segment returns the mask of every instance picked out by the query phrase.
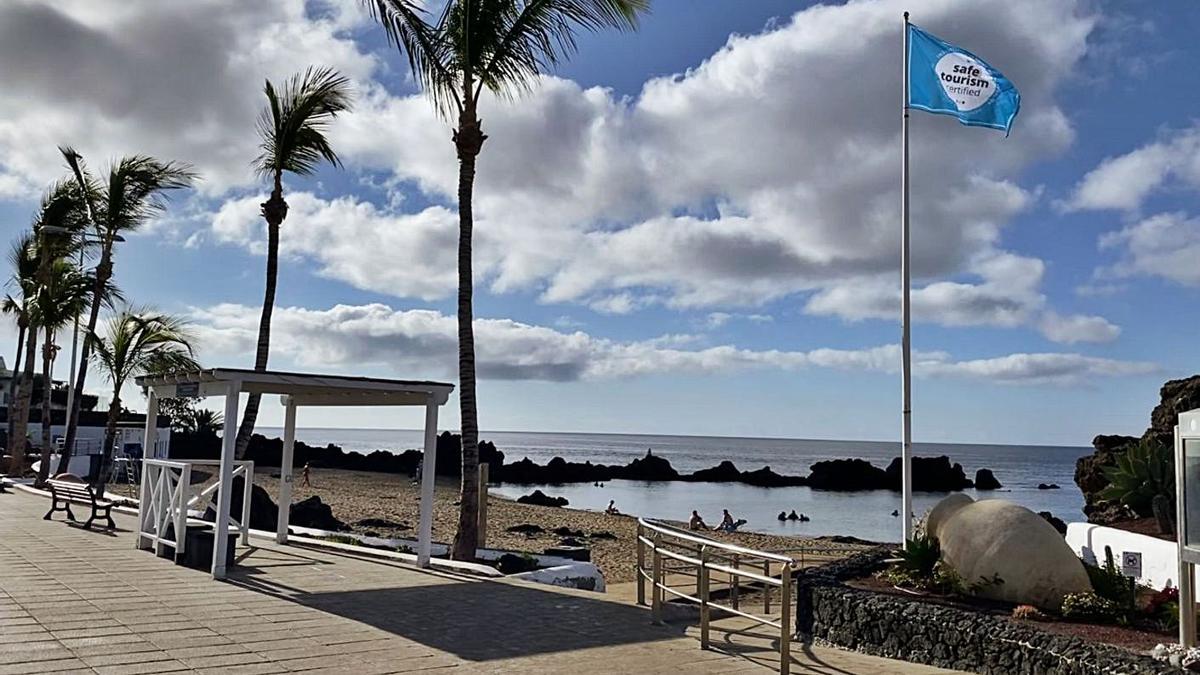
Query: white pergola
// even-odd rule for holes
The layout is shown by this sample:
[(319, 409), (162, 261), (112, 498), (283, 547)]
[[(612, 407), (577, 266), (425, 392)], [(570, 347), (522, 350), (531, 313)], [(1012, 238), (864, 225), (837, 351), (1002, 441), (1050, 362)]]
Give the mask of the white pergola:
[(292, 497), (293, 456), (297, 407), (305, 406), (425, 406), (424, 447), (417, 557), (419, 566), (429, 566), (436, 463), (437, 409), (446, 402), (454, 386), (448, 383), (300, 373), (223, 368), (217, 368), (139, 377), (136, 383), (148, 390), (148, 408), (144, 447), (153, 448), (158, 429), (148, 421), (157, 419), (159, 400), (165, 398), (225, 396), (226, 400), (224, 415), (224, 432), (219, 473), (219, 484), (212, 573), (214, 579), (224, 579), (228, 539), (231, 489), (236, 437), (239, 424), (238, 405), (240, 393), (280, 395), (286, 409), (283, 446), (280, 470), (279, 511), (275, 540), (282, 544), (288, 541), (288, 522)]

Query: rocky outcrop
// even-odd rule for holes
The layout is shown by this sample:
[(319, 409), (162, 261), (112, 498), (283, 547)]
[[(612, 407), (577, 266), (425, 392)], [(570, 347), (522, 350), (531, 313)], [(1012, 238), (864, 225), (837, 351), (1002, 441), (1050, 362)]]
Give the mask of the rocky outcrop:
[(974, 482), (976, 490), (997, 490), (1003, 487), (990, 469), (982, 468), (976, 471)]
[(685, 476), (685, 480), (697, 482), (712, 482), (716, 483), (737, 482), (741, 479), (742, 473), (731, 461), (725, 460), (715, 467), (694, 472), (692, 474)]
[(844, 491), (855, 491), (889, 488), (887, 473), (863, 459), (840, 459), (817, 462), (811, 466), (807, 482), (810, 487), (817, 490)]
[(1062, 520), (1058, 518), (1048, 511), (1042, 511), (1037, 514), (1049, 523), (1062, 535), (1066, 535), (1068, 528), (1066, 523)]
[[(814, 489), (845, 491), (884, 489), (899, 491), (902, 487), (902, 467), (900, 458), (894, 458), (886, 469), (880, 469), (863, 459), (828, 460), (813, 464), (806, 483)], [(916, 457), (912, 459), (913, 491), (938, 492), (958, 491), (974, 486), (974, 482), (966, 477), (962, 464), (952, 463), (947, 456), (931, 457)], [(985, 470), (989, 476), (991, 470)]]
[(518, 503), (531, 505), (553, 507), (564, 507), (569, 504), (568, 499), (561, 497), (552, 497), (547, 495), (540, 490), (535, 490), (533, 493), (519, 497), (517, 500)]
[(1115, 465), (1117, 456), (1126, 450), (1128, 446), (1142, 439), (1170, 447), (1174, 443), (1173, 432), (1179, 413), (1200, 407), (1200, 374), (1187, 378), (1168, 381), (1160, 389), (1160, 401), (1150, 414), (1150, 425), (1141, 437), (1113, 435), (1098, 435), (1093, 440), (1094, 452), (1077, 460), (1074, 478), (1084, 496), (1085, 505), (1083, 510), (1089, 521), (1096, 524), (1109, 525), (1136, 517), (1127, 509), (1101, 499), (1100, 492), (1109, 484), (1103, 470)]
[[(422, 461), (424, 451), (413, 449), (397, 452), (378, 450), (366, 454), (345, 451), (334, 443), (323, 447), (313, 446), (297, 441), (294, 446), (293, 463), (296, 468), (309, 464), (315, 467), (413, 475)], [(444, 432), (437, 439), (436, 471), (439, 476), (461, 476), (461, 439), (456, 433)], [(219, 459), (219, 443), (208, 442), (203, 438), (194, 438), (186, 434), (174, 433), (172, 437), (172, 456), (181, 459)], [(254, 461), (257, 466), (279, 467), (282, 455), (282, 440), (255, 434), (251, 438), (245, 458)], [(481, 441), (479, 445), (480, 463), (488, 463), (492, 476), (503, 471), (504, 455), (489, 441)]]
[(1173, 431), (1180, 413), (1200, 407), (1200, 374), (1191, 377), (1167, 382), (1160, 388), (1160, 402), (1151, 412), (1150, 425), (1142, 437), (1169, 446), (1173, 445), (1174, 437)]
[(335, 532), (348, 531), (349, 527), (333, 515), (331, 507), (327, 504), (323, 503), (319, 496), (313, 495), (291, 506), (289, 523), (299, 527), (305, 527)]
[[(924, 492), (942, 492), (957, 491), (975, 486), (973, 482), (967, 478), (961, 464), (951, 462), (945, 455), (937, 457), (912, 457), (912, 490)], [(889, 489), (900, 490), (902, 482), (902, 459), (898, 457), (893, 459), (886, 470)]]
[(787, 476), (775, 473), (769, 467), (765, 466), (763, 468), (755, 471), (747, 472), (742, 473), (740, 482), (750, 485), (760, 487), (787, 487), (804, 485), (808, 482), (805, 478), (797, 476)]
[[(315, 496), (290, 505), (289, 525), (332, 531), (349, 531), (349, 527), (333, 515), (331, 507)], [(251, 491), (251, 505), (250, 528), (272, 532), (276, 530), (278, 517), (278, 506), (265, 489), (258, 485), (253, 485)], [(234, 489), (230, 496), (231, 505), (230, 512), (236, 519), (240, 519), (242, 511), (243, 480), (240, 476), (233, 479)], [(219, 498), (219, 490), (213, 493), (211, 503), (202, 516), (204, 520), (215, 523), (215, 507)]]

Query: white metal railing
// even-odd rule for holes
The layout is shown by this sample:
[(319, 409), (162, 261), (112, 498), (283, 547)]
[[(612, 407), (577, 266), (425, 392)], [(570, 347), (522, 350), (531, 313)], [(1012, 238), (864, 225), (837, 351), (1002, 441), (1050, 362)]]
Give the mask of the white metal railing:
[[(198, 466), (211, 467), (219, 474), (220, 461), (211, 460), (179, 460), (143, 459), (139, 503), (138, 530), (135, 545), (142, 550), (154, 546), (156, 554), (161, 554), (165, 545), (173, 548), (177, 559), (184, 553), (186, 545), (186, 529), (190, 510), (206, 505), (212, 494), (222, 487), (220, 480), (194, 493), (191, 485), (193, 468)], [(229, 532), (239, 534), (243, 545), (248, 544), (250, 527), (251, 497), (254, 470), (252, 461), (236, 461), (230, 479), (243, 476), (242, 514), (236, 519), (229, 515)]]
[[(700, 606), (700, 640), (702, 650), (710, 647), (710, 621), (713, 608), (779, 630), (780, 674), (790, 674), (790, 644), (793, 633), (791, 616), (792, 602), (792, 573), (796, 568), (795, 560), (785, 555), (755, 550), (703, 537), (651, 520), (639, 518), (637, 532), (637, 603), (646, 606), (646, 581), (650, 582), (652, 616), (655, 621), (662, 621), (665, 593)], [(738, 595), (745, 580), (762, 589), (762, 614), (756, 614), (743, 608)], [(712, 599), (713, 574), (726, 580), (729, 604), (720, 604)], [(696, 578), (694, 594), (669, 585), (668, 578), (672, 575)], [(780, 588), (778, 620), (771, 612), (771, 588)], [(772, 571), (773, 566), (780, 570), (778, 578)]]
[[(156, 555), (161, 555), (165, 546), (173, 546), (177, 560), (183, 554), (186, 541), (187, 506), (191, 480), (191, 467), (189, 463), (164, 460), (144, 460), (139, 496), (138, 531), (135, 544), (140, 550), (154, 546)], [(173, 529), (168, 537), (168, 525)]]

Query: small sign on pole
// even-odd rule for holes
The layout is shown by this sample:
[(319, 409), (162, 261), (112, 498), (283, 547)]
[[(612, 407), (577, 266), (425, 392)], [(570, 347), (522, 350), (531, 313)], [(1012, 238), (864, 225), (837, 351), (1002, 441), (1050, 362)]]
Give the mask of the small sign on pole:
[(185, 398), (198, 397), (200, 393), (200, 387), (199, 382), (189, 382), (185, 383), (176, 384), (176, 398)]
[(1126, 577), (1139, 578), (1142, 576), (1142, 553), (1135, 551), (1127, 551), (1122, 553), (1121, 559), (1122, 561), (1122, 572)]

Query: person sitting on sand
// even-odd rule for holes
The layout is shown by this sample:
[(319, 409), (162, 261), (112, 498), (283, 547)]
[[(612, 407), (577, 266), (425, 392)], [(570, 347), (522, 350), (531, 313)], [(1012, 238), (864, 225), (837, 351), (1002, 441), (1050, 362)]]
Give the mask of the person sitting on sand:
[(709, 527), (703, 520), (696, 510), (693, 510), (689, 523), (689, 529), (694, 531), (699, 530), (709, 530)]
[(620, 515), (620, 511), (615, 507), (615, 500), (611, 500), (604, 512), (608, 515)]
[(306, 462), (306, 463), (302, 469), (301, 476), (301, 486), (306, 487), (311, 487), (310, 478), (310, 464)]
[(799, 520), (799, 516), (797, 514), (795, 510), (793, 510), (788, 514), (787, 519), (791, 521), (795, 521)]
[(787, 515), (785, 511), (781, 511), (778, 516), (778, 520), (782, 522), (787, 520)]
[(723, 509), (723, 517), (720, 524), (717, 528), (718, 531), (731, 532), (736, 531), (738, 525), (731, 514), (727, 509)]

